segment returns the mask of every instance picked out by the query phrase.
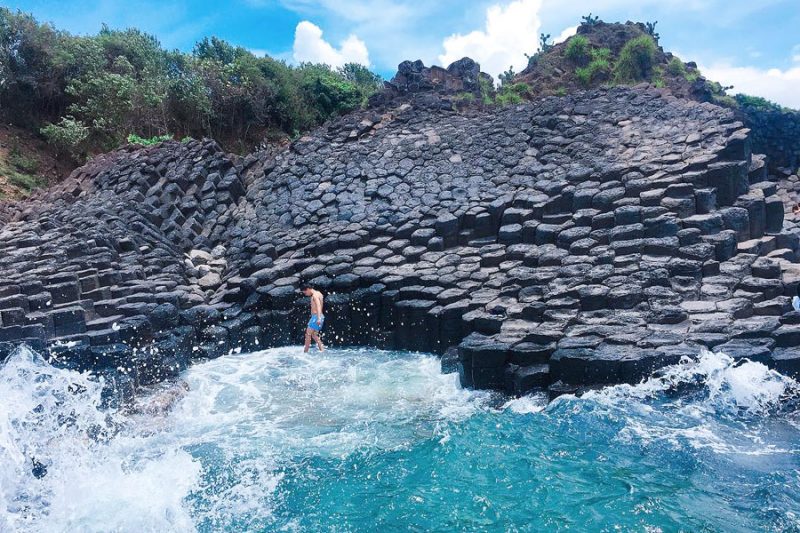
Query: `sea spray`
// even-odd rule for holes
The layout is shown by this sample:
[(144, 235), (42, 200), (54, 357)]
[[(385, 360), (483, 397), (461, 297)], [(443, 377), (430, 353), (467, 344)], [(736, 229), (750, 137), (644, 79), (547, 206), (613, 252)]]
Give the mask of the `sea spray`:
[[(278, 488), (293, 457), (324, 457), (342, 459), (356, 453), (405, 449), (422, 439), (444, 437), (447, 423), (461, 421), (479, 411), (494, 395), (461, 389), (454, 374), (441, 375), (437, 358), (427, 355), (403, 356), (389, 352), (362, 350), (305, 355), (288, 347), (244, 355), (230, 355), (194, 367), (185, 374), (185, 383), (155, 386), (131, 413), (105, 407), (102, 401), (103, 381), (89, 375), (52, 367), (31, 350), (19, 349), (0, 370), (0, 395), (11, 400), (0, 405), (1, 524), (9, 529), (102, 531), (112, 530), (181, 531), (272, 527)], [(41, 462), (47, 473), (37, 479), (32, 460)]]
[[(761, 365), (708, 353), (661, 371), (641, 384), (612, 387), (547, 403), (543, 394), (516, 399), (459, 388), (456, 374), (441, 374), (436, 356), (362, 349), (306, 354), (292, 347), (223, 357), (191, 367), (176, 384), (163, 384), (145, 393), (136, 410), (124, 412), (102, 406), (102, 381), (73, 372), (52, 368), (30, 351), (17, 353), (0, 370), (0, 393), (14, 400), (0, 405), (0, 531), (214, 531), (271, 530), (314, 531), (395, 529), (440, 530), (485, 530), (498, 523), (510, 530), (672, 530), (797, 531), (800, 495), (800, 431), (791, 402), (797, 383)], [(36, 478), (33, 455), (47, 471)]]
[(91, 376), (50, 366), (36, 352), (20, 347), (0, 368), (0, 472), (0, 524), (12, 531), (97, 531), (101, 530), (188, 531), (193, 529), (193, 523), (183, 506), (183, 500), (195, 483), (199, 467), (187, 453), (173, 449), (154, 449), (125, 427), (130, 423), (122, 413), (102, 407), (103, 382)]
[(760, 363), (747, 360), (735, 360), (727, 355), (704, 350), (695, 358), (685, 358), (678, 364), (659, 369), (653, 376), (636, 385), (617, 385), (587, 392), (580, 398), (566, 396), (558, 398), (546, 408), (552, 414), (567, 412), (595, 419), (599, 417), (620, 422), (615, 439), (629, 443), (638, 442), (645, 446), (657, 442), (666, 444), (674, 449), (710, 449), (716, 452), (752, 455), (775, 453), (794, 453), (795, 445), (762, 446), (765, 437), (769, 438), (774, 414), (785, 414), (789, 420), (794, 419), (800, 387), (796, 381), (775, 371)]
[(636, 385), (619, 385), (588, 392), (585, 399), (603, 403), (618, 402), (625, 398), (646, 398), (673, 392), (692, 392), (679, 396), (683, 402), (689, 397), (695, 405), (721, 412), (744, 411), (754, 415), (765, 415), (774, 410), (779, 409), (789, 400), (797, 397), (800, 392), (800, 386), (795, 380), (770, 369), (762, 363), (746, 360), (735, 360), (724, 353), (702, 350), (697, 358), (685, 358), (679, 363), (658, 370), (655, 375)]

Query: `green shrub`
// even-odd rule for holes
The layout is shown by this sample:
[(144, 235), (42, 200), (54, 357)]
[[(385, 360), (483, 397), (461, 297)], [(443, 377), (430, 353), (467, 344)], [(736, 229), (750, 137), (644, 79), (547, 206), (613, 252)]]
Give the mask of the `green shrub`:
[(8, 176), (9, 183), (22, 189), (26, 192), (30, 192), (35, 189), (42, 187), (44, 184), (44, 180), (39, 176), (23, 173), (15, 172), (11, 172)]
[(505, 92), (497, 95), (496, 100), (496, 104), (503, 106), (519, 104), (525, 100), (520, 95), (514, 92)]
[(669, 74), (676, 76), (686, 77), (687, 73), (686, 67), (682, 61), (677, 57), (673, 57), (667, 65), (666, 69)]
[(736, 108), (738, 107), (738, 102), (734, 97), (727, 95), (720, 94), (716, 94), (712, 96), (713, 102), (723, 107)]
[(383, 86), (383, 79), (378, 75), (372, 72), (365, 66), (355, 63), (348, 63), (338, 69), (338, 72), (346, 79), (354, 84), (361, 95), (361, 105), (366, 105), (368, 98), (380, 90)]
[(9, 151), (8, 159), (12, 166), (24, 173), (32, 174), (38, 171), (39, 167), (39, 162), (35, 157), (23, 154), (20, 150), (18, 145), (13, 145)]
[(482, 104), (487, 105), (491, 105), (493, 102), (494, 88), (490, 80), (482, 76), (479, 79), (479, 88), (480, 96)]
[(34, 17), (0, 6), (0, 119), (42, 134), (63, 153), (82, 158), (85, 154), (114, 148), (125, 141), (129, 131), (147, 138), (172, 132), (180, 136), (213, 137), (228, 149), (250, 149), (263, 141), (268, 132), (280, 131), (287, 135), (305, 131), (332, 117), (363, 105), (383, 84), (380, 77), (361, 65), (347, 64), (335, 70), (326, 65), (293, 65), (268, 57), (257, 57), (248, 50), (217, 38), (202, 39), (190, 53), (164, 49), (157, 39), (136, 29), (116, 30), (104, 26), (96, 35), (76, 36), (37, 21)]
[(664, 77), (664, 67), (658, 66), (653, 69), (653, 72), (651, 82), (655, 88), (662, 88), (666, 86), (666, 83)]
[(496, 103), (500, 105), (512, 105), (522, 103), (526, 94), (529, 92), (530, 88), (526, 83), (520, 82), (503, 86), (498, 92), (496, 96)]
[(586, 67), (579, 67), (575, 69), (575, 74), (581, 86), (587, 87), (590, 86), (592, 78), (592, 69), (588, 66)]
[(529, 85), (523, 82), (518, 82), (504, 87), (504, 92), (513, 92), (519, 95), (523, 95), (527, 94), (530, 90)]
[(127, 142), (130, 144), (134, 144), (144, 146), (151, 146), (159, 143), (165, 141), (172, 140), (173, 136), (169, 134), (155, 136), (148, 138), (144, 138), (139, 136), (135, 134), (129, 134), (127, 137)]
[(564, 87), (558, 87), (555, 92), (555, 95), (558, 96), (566, 96), (567, 92), (567, 89)]
[(591, 55), (593, 61), (604, 61), (610, 64), (611, 58), (611, 50), (606, 47), (601, 48), (597, 48), (592, 50)]
[(752, 108), (764, 111), (782, 111), (786, 109), (783, 107), (762, 97), (741, 94), (737, 94), (734, 98), (738, 104), (742, 107)]
[(302, 94), (308, 102), (312, 102), (316, 117), (316, 122), (323, 122), (332, 117), (348, 112), (361, 106), (363, 95), (355, 83), (338, 75), (326, 65), (305, 63), (300, 65), (299, 70)]
[(611, 69), (610, 57), (612, 52), (607, 48), (599, 48), (591, 51), (592, 59), (588, 66), (576, 68), (575, 74), (580, 84), (585, 87), (589, 87), (594, 81), (600, 79), (601, 75), (608, 75)]
[(458, 102), (471, 103), (475, 101), (477, 97), (473, 93), (469, 92), (460, 92), (453, 96), (453, 99)]
[(79, 162), (82, 159), (85, 152), (85, 143), (89, 136), (90, 131), (88, 127), (80, 121), (71, 116), (65, 116), (56, 124), (49, 124), (39, 130), (41, 133), (60, 155), (69, 155)]
[(13, 185), (21, 189), (23, 193), (27, 195), (33, 190), (43, 186), (45, 183), (45, 179), (32, 173), (22, 172), (12, 166), (1, 160), (0, 161), (0, 175), (6, 177), (9, 184)]
[(625, 44), (620, 52), (614, 71), (614, 78), (615, 82), (624, 84), (637, 82), (649, 79), (651, 77), (657, 49), (654, 39), (649, 35), (641, 35), (630, 40)]
[(590, 42), (585, 36), (579, 35), (575, 35), (568, 40), (565, 49), (564, 54), (567, 59), (576, 64), (582, 65), (589, 61), (590, 57)]

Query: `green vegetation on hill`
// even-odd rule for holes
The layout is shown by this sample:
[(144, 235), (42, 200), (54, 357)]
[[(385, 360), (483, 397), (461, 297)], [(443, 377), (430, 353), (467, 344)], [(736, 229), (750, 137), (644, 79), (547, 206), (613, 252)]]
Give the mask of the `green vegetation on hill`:
[(611, 53), (610, 49), (606, 48), (598, 48), (591, 50), (590, 54), (591, 60), (587, 66), (580, 66), (576, 68), (575, 73), (582, 86), (587, 87), (601, 78), (606, 80), (611, 70), (611, 65), (610, 61)]
[(657, 46), (655, 40), (649, 35), (642, 35), (628, 41), (623, 47), (616, 62), (614, 69), (614, 78), (617, 83), (633, 83), (648, 80), (652, 77)]
[(710, 92), (705, 90), (703, 84), (694, 84), (701, 76), (694, 63), (685, 63), (678, 58), (660, 48), (656, 22), (640, 23), (633, 22), (619, 23), (603, 22), (598, 16), (589, 14), (583, 17), (575, 35), (560, 43), (543, 48), (540, 41), (540, 50), (529, 58), (528, 66), (514, 78), (513, 82), (524, 82), (530, 86), (526, 96), (531, 98), (604, 85), (632, 85), (644, 82), (671, 90), (676, 96), (712, 100)]
[(76, 36), (39, 22), (29, 15), (0, 7), (0, 119), (32, 131), (41, 132), (59, 152), (79, 160), (92, 153), (109, 150), (125, 142), (131, 134), (143, 140), (170, 134), (178, 136), (213, 137), (229, 149), (248, 150), (266, 138), (292, 136), (362, 105), (382, 84), (381, 78), (361, 65), (351, 64), (336, 70), (325, 65), (303, 64), (295, 67), (269, 57), (257, 57), (247, 50), (213, 37), (198, 42), (191, 54), (162, 48), (157, 39), (136, 29), (114, 30), (104, 26), (96, 36)]
[(502, 85), (495, 95), (495, 103), (502, 106), (518, 104), (523, 102), (529, 90), (529, 86), (521, 82), (516, 83), (507, 83)]
[(736, 94), (734, 99), (739, 107), (748, 109), (752, 109), (761, 111), (782, 112), (792, 112), (792, 110), (786, 108), (764, 98), (760, 97), (741, 94)]
[[(4, 177), (9, 185), (21, 191), (22, 195), (27, 195), (33, 190), (43, 185), (46, 180), (38, 174), (39, 168), (39, 161), (32, 156), (24, 154), (17, 145), (12, 145), (7, 153), (7, 157), (0, 157), (0, 177)], [(0, 189), (0, 198), (5, 196), (1, 187)]]
[(564, 53), (565, 57), (577, 65), (583, 65), (590, 59), (591, 47), (589, 39), (582, 35), (576, 35), (569, 39), (566, 45)]

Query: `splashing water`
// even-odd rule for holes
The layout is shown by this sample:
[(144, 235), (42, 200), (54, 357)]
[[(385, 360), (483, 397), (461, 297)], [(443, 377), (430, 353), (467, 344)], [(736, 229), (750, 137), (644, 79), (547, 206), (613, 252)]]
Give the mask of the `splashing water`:
[(794, 410), (798, 384), (758, 363), (733, 361), (725, 355), (706, 353), (664, 370), (641, 385), (609, 387), (577, 398), (567, 395), (548, 405), (542, 395), (509, 400), (493, 394), (460, 389), (455, 374), (443, 375), (434, 356), (360, 349), (303, 354), (296, 347), (219, 358), (188, 369), (182, 383), (155, 387), (129, 413), (101, 408), (102, 384), (85, 375), (53, 368), (29, 350), (18, 350), (0, 370), (0, 531), (249, 531), (488, 530), (509, 531), (570, 530), (673, 531), (681, 530), (800, 531), (800, 425)]

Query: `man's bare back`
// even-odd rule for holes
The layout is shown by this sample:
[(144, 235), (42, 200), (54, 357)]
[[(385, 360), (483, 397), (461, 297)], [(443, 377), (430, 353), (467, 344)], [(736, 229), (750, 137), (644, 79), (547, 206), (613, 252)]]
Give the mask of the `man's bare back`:
[(308, 323), (305, 334), (304, 352), (308, 352), (313, 339), (319, 350), (324, 352), (324, 347), (321, 341), (320, 334), (324, 324), (323, 306), (324, 300), (323, 294), (307, 285), (305, 285), (300, 288), (304, 295), (310, 297), (310, 308), (311, 316)]

